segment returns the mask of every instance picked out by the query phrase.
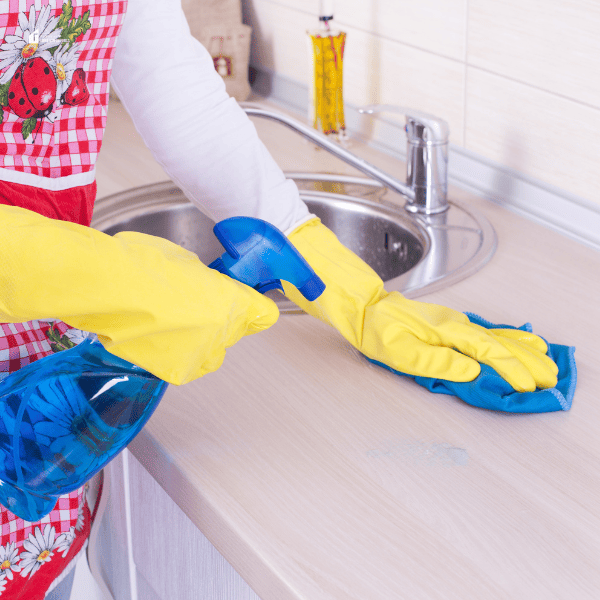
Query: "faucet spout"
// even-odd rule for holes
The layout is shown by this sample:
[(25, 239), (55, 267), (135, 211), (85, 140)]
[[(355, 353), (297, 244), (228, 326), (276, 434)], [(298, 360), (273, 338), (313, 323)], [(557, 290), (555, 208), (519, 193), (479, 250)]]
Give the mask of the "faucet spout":
[(388, 188), (401, 194), (408, 198), (410, 205), (415, 201), (415, 191), (409, 185), (382, 171), (373, 165), (358, 157), (324, 135), (315, 130), (284, 114), (265, 109), (259, 106), (248, 103), (239, 104), (248, 115), (272, 120), (286, 126), (323, 149), (329, 152), (340, 159)]

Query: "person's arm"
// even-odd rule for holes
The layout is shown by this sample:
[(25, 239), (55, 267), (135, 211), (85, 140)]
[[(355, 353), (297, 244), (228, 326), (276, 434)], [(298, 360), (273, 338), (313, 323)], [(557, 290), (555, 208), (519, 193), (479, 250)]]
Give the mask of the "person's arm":
[(258, 137), (254, 126), (234, 99), (230, 98), (207, 50), (191, 35), (179, 0), (129, 0), (127, 12), (118, 41), (114, 59), (111, 82), (139, 132), (156, 159), (191, 201), (216, 221), (233, 216), (251, 216), (265, 220), (286, 231), (308, 215), (308, 209), (300, 199), (296, 185), (286, 178)]
[(38, 319), (57, 318), (79, 329), (96, 333), (108, 351), (143, 368), (170, 383), (183, 384), (218, 369), (224, 359), (226, 350), (244, 336), (264, 330), (276, 322), (279, 313), (274, 302), (251, 288), (207, 267), (192, 253), (162, 238), (135, 232), (121, 232), (112, 236), (83, 225), (49, 218), (19, 207), (0, 205), (0, 236), (2, 240), (0, 267), (0, 322), (16, 323)]
[(208, 53), (190, 34), (179, 0), (129, 0), (129, 6), (115, 55), (113, 79), (117, 92), (153, 154), (189, 198), (217, 220), (236, 215), (254, 216), (269, 221), (287, 233), (300, 252), (326, 284), (325, 292), (316, 303), (305, 302), (293, 287), (284, 283), (285, 293), (309, 313), (332, 325), (351, 343), (367, 356), (402, 372), (459, 381), (471, 381), (480, 373), (480, 362), (490, 365), (520, 391), (556, 385), (557, 366), (545, 355), (546, 343), (536, 336), (503, 331), (491, 332), (470, 323), (465, 315), (444, 307), (409, 301), (396, 292), (388, 295), (380, 278), (356, 255), (342, 245), (332, 233), (316, 219), (311, 220), (293, 182), (287, 181), (260, 141), (252, 124), (233, 99), (229, 99)]

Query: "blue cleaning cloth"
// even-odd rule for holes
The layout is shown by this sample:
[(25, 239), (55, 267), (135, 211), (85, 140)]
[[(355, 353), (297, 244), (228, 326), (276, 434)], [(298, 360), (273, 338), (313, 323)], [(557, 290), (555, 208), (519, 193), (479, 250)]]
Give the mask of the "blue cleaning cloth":
[[(470, 382), (452, 382), (447, 380), (410, 375), (395, 370), (380, 362), (368, 359), (372, 363), (379, 365), (394, 373), (414, 379), (419, 384), (432, 392), (457, 396), (472, 406), (511, 413), (543, 413), (570, 409), (577, 381), (577, 372), (574, 356), (575, 348), (567, 346), (546, 343), (548, 347), (547, 355), (558, 365), (558, 384), (553, 388), (528, 392), (517, 392), (492, 368), (482, 363), (480, 376)], [(508, 325), (496, 325), (472, 313), (465, 313), (470, 321), (489, 329), (493, 328), (518, 329), (533, 332), (529, 322), (519, 328)]]

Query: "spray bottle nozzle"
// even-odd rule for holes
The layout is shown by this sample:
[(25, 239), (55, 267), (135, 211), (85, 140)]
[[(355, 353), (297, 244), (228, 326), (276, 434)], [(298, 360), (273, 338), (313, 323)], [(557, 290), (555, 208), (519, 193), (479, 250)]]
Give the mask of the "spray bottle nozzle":
[(282, 279), (294, 285), (304, 296), (307, 300), (312, 301), (319, 297), (325, 289), (325, 285), (283, 233), (268, 222), (259, 219), (247, 217), (233, 217), (220, 222), (212, 229), (226, 251), (221, 257), (212, 262), (209, 266), (263, 293), (271, 289), (279, 289), (283, 291), (281, 284)]

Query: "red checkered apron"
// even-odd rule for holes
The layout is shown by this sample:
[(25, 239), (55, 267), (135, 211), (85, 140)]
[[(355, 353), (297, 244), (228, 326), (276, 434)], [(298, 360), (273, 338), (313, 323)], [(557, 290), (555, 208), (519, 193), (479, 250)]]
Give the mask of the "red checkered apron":
[[(110, 73), (115, 45), (127, 4), (126, 0), (72, 0), (72, 13), (69, 21), (63, 10), (63, 0), (0, 0), (0, 32), (5, 42), (0, 49), (0, 84), (5, 85), (10, 82), (13, 86), (2, 100), (4, 116), (0, 130), (0, 167), (56, 179), (93, 171), (106, 123)], [(57, 32), (62, 31), (69, 41), (77, 34), (78, 19), (80, 31), (85, 30), (64, 53), (56, 43)], [(44, 103), (36, 102), (44, 90), (44, 76), (57, 81), (57, 90), (49, 89)], [(37, 30), (38, 48), (25, 49)], [(19, 78), (19, 69), (23, 64), (24, 69)], [(14, 177), (15, 182), (27, 183)], [(29, 82), (26, 76), (33, 72)], [(86, 182), (91, 183), (93, 176)]]
[[(94, 168), (106, 123), (110, 73), (115, 46), (127, 5), (127, 0), (0, 0), (0, 203), (24, 207), (49, 217), (90, 225), (96, 189)], [(60, 498), (53, 511), (38, 523), (28, 523), (0, 506), (0, 600), (41, 600), (74, 566), (74, 558), (82, 551), (89, 535), (90, 514), (83, 488)], [(26, 323), (0, 324), (0, 379), (28, 364), (62, 348), (59, 338), (76, 334), (67, 324), (33, 321)]]

